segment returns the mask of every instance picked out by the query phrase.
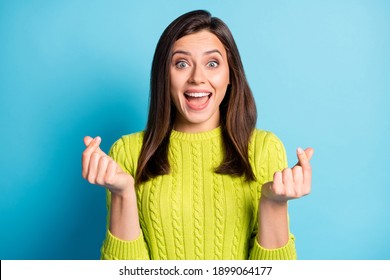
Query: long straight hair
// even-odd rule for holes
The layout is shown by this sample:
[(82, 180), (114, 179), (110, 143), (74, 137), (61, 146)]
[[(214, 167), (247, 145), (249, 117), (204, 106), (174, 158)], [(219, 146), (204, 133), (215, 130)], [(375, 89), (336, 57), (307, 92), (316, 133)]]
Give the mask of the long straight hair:
[(222, 163), (216, 168), (215, 172), (221, 174), (228, 174), (236, 176), (245, 176), (247, 180), (255, 180), (248, 156), (248, 148), (251, 135), (256, 124), (257, 114), (254, 99), (246, 78), (239, 52), (231, 32), (224, 22), (218, 18), (214, 17), (207, 11), (199, 10), (184, 14), (172, 22), (165, 30), (158, 41), (152, 63), (150, 86), (150, 102), (148, 120), (145, 132), (136, 175), (136, 182), (141, 183), (160, 175), (169, 174), (170, 168), (168, 157), (169, 140), (173, 127), (176, 112), (170, 94), (170, 68), (173, 46), (176, 41), (184, 36), (206, 30), (214, 34), (222, 43), (226, 49), (229, 68), (230, 82), (225, 96), (220, 106), (220, 122), (225, 153)]

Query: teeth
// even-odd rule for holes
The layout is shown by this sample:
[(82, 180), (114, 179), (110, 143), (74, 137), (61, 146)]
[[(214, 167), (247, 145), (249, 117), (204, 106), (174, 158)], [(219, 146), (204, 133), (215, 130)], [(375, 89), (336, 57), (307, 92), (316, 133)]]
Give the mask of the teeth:
[(211, 94), (208, 92), (204, 92), (190, 93), (186, 93), (188, 92), (184, 93), (188, 96), (193, 97), (198, 97), (196, 98), (208, 96)]

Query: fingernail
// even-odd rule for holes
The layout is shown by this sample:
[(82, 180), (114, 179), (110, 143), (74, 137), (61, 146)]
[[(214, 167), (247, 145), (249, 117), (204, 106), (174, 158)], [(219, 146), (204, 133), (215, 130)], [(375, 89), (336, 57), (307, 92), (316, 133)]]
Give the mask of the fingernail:
[(97, 137), (96, 136), (94, 140), (96, 141), (94, 142), (100, 142), (101, 140), (102, 139), (98, 136)]
[(297, 148), (297, 153), (299, 154), (303, 154), (304, 152), (302, 148), (300, 147)]

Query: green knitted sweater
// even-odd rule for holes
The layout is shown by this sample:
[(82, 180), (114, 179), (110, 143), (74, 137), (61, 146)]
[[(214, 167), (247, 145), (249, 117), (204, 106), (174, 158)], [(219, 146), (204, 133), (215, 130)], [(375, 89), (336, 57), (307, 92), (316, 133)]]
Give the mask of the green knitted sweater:
[[(223, 160), (223, 149), (221, 127), (211, 131), (193, 134), (180, 132), (173, 130), (171, 134), (168, 159), (171, 167), (170, 174), (157, 177), (136, 187), (141, 233), (138, 239), (131, 241), (120, 240), (111, 234), (108, 229), (101, 251), (101, 259), (254, 259), (296, 259), (294, 238), (291, 233), (288, 243), (284, 246), (276, 249), (267, 249), (260, 246), (256, 237), (258, 229), (258, 207), (261, 187), (265, 182), (272, 181), (274, 172), (287, 168), (285, 149), (281, 141), (272, 133), (255, 129), (251, 138), (249, 149), (249, 158), (257, 181), (248, 182), (243, 178), (217, 174), (213, 171)], [(143, 131), (120, 138), (111, 148), (109, 154), (123, 169), (134, 177), (143, 137)], [(107, 190), (107, 207), (110, 211), (110, 192)]]

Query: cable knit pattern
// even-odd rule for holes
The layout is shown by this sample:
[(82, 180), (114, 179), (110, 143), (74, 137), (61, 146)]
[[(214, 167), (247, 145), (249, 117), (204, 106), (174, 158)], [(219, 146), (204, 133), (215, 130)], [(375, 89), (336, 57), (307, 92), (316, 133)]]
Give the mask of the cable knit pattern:
[[(244, 178), (218, 174), (214, 172), (223, 159), (222, 128), (217, 128), (211, 131), (193, 134), (172, 131), (168, 155), (171, 169), (170, 174), (156, 177), (136, 187), (141, 230), (141, 234), (136, 240), (130, 241), (119, 240), (108, 231), (101, 250), (101, 259), (296, 259), (294, 236), (290, 234), (289, 243), (280, 248), (270, 250), (259, 245), (256, 236), (258, 229), (258, 205), (262, 185), (272, 179), (274, 172), (279, 171), (288, 166), (283, 144), (273, 133), (257, 130), (253, 132), (248, 151), (249, 159), (257, 180), (249, 183)], [(109, 154), (125, 171), (134, 176), (142, 143), (143, 132), (121, 137), (112, 147)], [(107, 207), (110, 211), (111, 200), (110, 192), (107, 192)], [(107, 215), (107, 227), (109, 222), (109, 214)]]
[(193, 167), (193, 189), (194, 197), (193, 195), (194, 207), (194, 226), (195, 248), (195, 259), (201, 260), (204, 253), (203, 250), (203, 225), (204, 215), (202, 207), (202, 203), (203, 199), (201, 193), (201, 178), (202, 180), (201, 172), (202, 160), (200, 148), (198, 143), (192, 143), (192, 147)]
[(236, 209), (235, 222), (233, 239), (232, 248), (232, 259), (238, 259), (238, 253), (239, 243), (241, 238), (240, 233), (242, 229), (242, 218), (244, 202), (242, 186), (237, 183), (239, 179), (235, 178), (233, 180), (233, 186), (236, 198), (237, 198), (235, 208)]
[(183, 230), (182, 223), (180, 219), (180, 204), (179, 195), (182, 195), (179, 189), (178, 183), (181, 179), (181, 174), (177, 172), (179, 167), (178, 162), (178, 158), (180, 154), (177, 143), (172, 143), (170, 151), (170, 159), (172, 164), (171, 169), (172, 167), (172, 197), (171, 201), (172, 205), (172, 221), (174, 240), (174, 246), (175, 250), (176, 258), (180, 260), (185, 260), (183, 237), (183, 233), (182, 235)]
[(158, 184), (160, 180), (153, 180), (150, 193), (150, 197), (149, 202), (150, 200), (149, 208), (153, 231), (156, 239), (157, 247), (156, 258), (164, 260), (167, 259), (166, 248), (164, 245), (164, 233), (162, 228), (161, 217), (161, 213), (159, 210), (160, 202), (159, 198), (161, 193), (161, 184)]
[[(213, 176), (214, 198), (215, 214), (216, 219), (215, 222), (215, 235), (214, 237), (215, 241), (214, 245), (215, 251), (215, 259), (222, 259), (222, 250), (223, 242), (222, 244), (223, 235), (224, 211), (223, 207), (222, 192), (223, 192), (222, 185), (219, 179), (220, 175), (214, 173)], [(212, 153), (212, 157), (213, 161), (212, 162), (214, 167), (218, 167), (219, 164), (218, 159), (218, 147), (215, 141), (213, 141)]]

